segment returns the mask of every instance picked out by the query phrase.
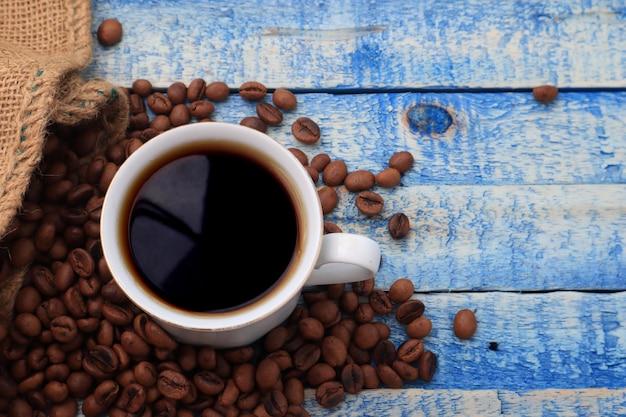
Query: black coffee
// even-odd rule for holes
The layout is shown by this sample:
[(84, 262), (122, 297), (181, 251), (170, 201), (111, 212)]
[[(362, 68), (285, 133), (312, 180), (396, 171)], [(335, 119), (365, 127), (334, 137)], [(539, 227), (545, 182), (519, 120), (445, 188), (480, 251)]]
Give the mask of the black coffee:
[(132, 209), (130, 220), (130, 249), (135, 264), (148, 287), (160, 298), (181, 308), (194, 311), (211, 311), (229, 309), (249, 302), (270, 289), (284, 273), (292, 258), (296, 246), (297, 224), (293, 205), (286, 190), (271, 173), (247, 157), (218, 151), (213, 153), (183, 156), (161, 167), (145, 181), (139, 190)]

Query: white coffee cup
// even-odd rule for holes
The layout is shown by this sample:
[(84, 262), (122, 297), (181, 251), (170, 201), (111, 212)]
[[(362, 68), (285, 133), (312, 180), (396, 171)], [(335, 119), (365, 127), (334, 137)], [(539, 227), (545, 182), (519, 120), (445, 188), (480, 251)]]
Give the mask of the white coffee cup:
[[(104, 255), (114, 279), (129, 299), (180, 342), (221, 348), (242, 346), (252, 343), (286, 320), (296, 307), (303, 287), (336, 283), (348, 283), (371, 278), (377, 273), (381, 257), (379, 245), (368, 237), (346, 233), (324, 234), (322, 210), (315, 184), (301, 163), (286, 147), (267, 135), (250, 128), (234, 124), (210, 122), (189, 124), (171, 129), (146, 142), (122, 164), (107, 190), (101, 216), (101, 239)], [(298, 249), (293, 256), (290, 265), (273, 287), (249, 303), (226, 310), (200, 312), (187, 310), (167, 302), (148, 290), (128, 253), (129, 241), (129, 212), (132, 208), (136, 190), (165, 155), (178, 155), (184, 149), (209, 150), (214, 142), (219, 142), (220, 146), (250, 150), (279, 176), (287, 189), (296, 211)], [(224, 275), (237, 280), (235, 272)], [(241, 262), (246, 262), (246, 253), (241, 253)], [(268, 236), (268, 245), (273, 244)]]

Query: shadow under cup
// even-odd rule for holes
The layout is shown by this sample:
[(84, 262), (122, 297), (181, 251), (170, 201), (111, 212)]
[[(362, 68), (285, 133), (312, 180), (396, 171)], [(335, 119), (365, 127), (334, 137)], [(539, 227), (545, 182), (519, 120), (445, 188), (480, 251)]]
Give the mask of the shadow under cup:
[[(230, 139), (200, 140), (176, 146), (154, 155), (130, 178), (125, 179), (123, 197), (117, 197), (116, 250), (120, 258), (113, 274), (130, 299), (147, 312), (146, 307), (147, 300), (160, 311), (176, 311), (188, 317), (222, 317), (252, 310), (258, 303), (267, 303), (271, 299), (288, 301), (296, 295), (306, 280), (305, 272), (312, 268), (321, 242), (322, 226), (321, 211), (307, 207), (312, 203), (320, 205), (317, 199), (312, 201), (307, 192), (317, 193), (312, 185), (304, 194), (294, 177), (303, 176), (311, 181), (304, 169), (294, 175), (280, 162), (280, 158), (291, 158), (299, 164), (289, 151), (280, 151), (283, 156), (273, 159), (259, 150), (258, 145), (248, 146), (245, 141), (234, 144)], [(148, 141), (126, 161), (115, 176), (123, 176), (125, 165), (149, 146)], [(111, 267), (106, 244), (103, 238), (105, 256)], [(116, 177), (110, 187), (115, 187)], [(301, 256), (306, 251), (309, 258)]]

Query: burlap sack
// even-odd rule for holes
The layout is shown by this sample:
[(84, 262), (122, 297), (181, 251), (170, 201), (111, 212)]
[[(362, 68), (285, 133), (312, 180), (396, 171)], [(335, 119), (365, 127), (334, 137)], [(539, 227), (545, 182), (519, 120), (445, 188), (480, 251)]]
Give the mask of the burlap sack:
[[(128, 105), (126, 96), (112, 84), (101, 80), (82, 80), (79, 73), (92, 59), (91, 13), (89, 0), (0, 0), (0, 237), (5, 234), (10, 221), (20, 207), (32, 173), (41, 160), (46, 128), (53, 122), (70, 125), (98, 119), (112, 140), (125, 132), (128, 115)], [(12, 310), (15, 294), (22, 282), (23, 270), (8, 270), (5, 265), (0, 276), (0, 321), (6, 320)]]

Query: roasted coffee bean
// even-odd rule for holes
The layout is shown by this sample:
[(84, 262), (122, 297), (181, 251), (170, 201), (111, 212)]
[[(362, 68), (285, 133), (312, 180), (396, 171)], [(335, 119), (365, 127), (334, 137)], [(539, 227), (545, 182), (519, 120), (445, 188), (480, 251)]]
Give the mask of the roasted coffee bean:
[(132, 323), (134, 316), (131, 310), (118, 304), (113, 303), (106, 301), (103, 305), (101, 311), (103, 317), (114, 325), (119, 326), (126, 326)]
[(229, 407), (233, 406), (236, 402), (241, 392), (232, 379), (227, 379), (224, 389), (218, 396), (216, 405), (223, 407)]
[(287, 328), (282, 326), (278, 326), (273, 329), (267, 333), (264, 339), (264, 346), (267, 352), (273, 352), (279, 350), (283, 346), (286, 341), (288, 336), (288, 332)]
[(93, 275), (87, 277), (82, 277), (78, 280), (78, 284), (77, 284), (79, 291), (83, 296), (88, 297), (88, 300), (99, 295), (101, 287), (101, 283), (97, 276)]
[(81, 248), (75, 248), (69, 253), (68, 257), (68, 261), (74, 271), (78, 276), (82, 277), (86, 277), (92, 275), (95, 269), (95, 262), (93, 258), (90, 253), (86, 250)]
[(19, 313), (14, 320), (16, 330), (26, 337), (35, 337), (39, 335), (42, 329), (42, 325), (40, 321), (36, 315), (31, 313)]
[(129, 330), (123, 332), (120, 336), (120, 344), (128, 354), (135, 358), (147, 358), (151, 352), (151, 348), (147, 342), (145, 341), (134, 332)]
[(132, 88), (131, 86), (132, 91), (142, 97), (147, 97), (152, 91), (152, 84), (149, 80), (145, 79), (136, 79), (132, 84)]
[(306, 343), (296, 350), (293, 355), (293, 366), (297, 369), (302, 371), (306, 371), (312, 367), (319, 359), (321, 355), (321, 351), (320, 347), (314, 344), (310, 343)]
[(43, 386), (45, 379), (45, 375), (43, 371), (38, 371), (28, 376), (20, 381), (17, 386), (17, 389), (19, 393), (23, 394), (34, 391), (39, 389)]
[(72, 417), (77, 415), (78, 404), (75, 398), (68, 397), (67, 399), (58, 403), (52, 404), (49, 410), (48, 415), (50, 417)]
[(171, 101), (172, 105), (183, 103), (187, 97), (187, 86), (183, 82), (179, 81), (174, 81), (176, 82), (171, 83), (166, 90), (167, 97)]
[(25, 267), (34, 261), (36, 253), (35, 243), (33, 239), (25, 237), (18, 239), (9, 246), (10, 260), (11, 265), (17, 268), (21, 268)]
[(347, 364), (342, 368), (340, 376), (342, 385), (343, 385), (345, 391), (351, 394), (356, 394), (363, 390), (365, 382), (364, 374), (362, 369), (360, 365), (354, 364)]
[(365, 170), (358, 170), (348, 174), (343, 181), (346, 188), (350, 191), (354, 192), (363, 191), (368, 189), (374, 186), (375, 182), (375, 178), (373, 173), (369, 171)]
[(279, 108), (283, 110), (292, 110), (296, 108), (297, 104), (297, 99), (295, 95), (290, 91), (286, 89), (282, 88), (277, 88), (272, 95), (272, 100), (275, 105)]
[(182, 103), (174, 105), (170, 112), (169, 117), (170, 122), (172, 127), (175, 127), (183, 125), (188, 124), (191, 119), (191, 114), (189, 109), (186, 104)]
[(553, 85), (544, 85), (538, 86), (533, 88), (532, 92), (535, 99), (540, 102), (544, 103), (548, 103), (553, 101), (557, 98), (559, 91), (557, 87)]
[(189, 390), (189, 382), (185, 376), (180, 372), (169, 370), (165, 370), (159, 373), (156, 386), (159, 391), (164, 397), (176, 400), (180, 400), (188, 394)]
[(298, 324), (298, 328), (301, 335), (307, 340), (321, 340), (324, 336), (325, 331), (324, 326), (322, 322), (316, 318), (312, 317), (308, 317), (301, 320)]
[(146, 113), (138, 113), (129, 117), (129, 127), (134, 130), (139, 132), (149, 127), (149, 115)]
[(327, 381), (334, 380), (336, 376), (336, 372), (334, 368), (327, 363), (323, 362), (320, 362), (313, 365), (306, 373), (306, 380), (310, 386), (315, 387)]
[(149, 124), (149, 128), (154, 129), (160, 132), (168, 130), (172, 127), (172, 121), (168, 115), (162, 114), (163, 115), (158, 115), (151, 120)]
[(51, 322), (50, 327), (53, 336), (55, 340), (61, 343), (68, 343), (77, 337), (78, 332), (78, 328), (75, 320), (69, 316), (63, 315), (54, 318)]
[(418, 360), (424, 351), (424, 346), (421, 340), (417, 339), (408, 339), (399, 346), (397, 350), (397, 357), (398, 359), (408, 363), (414, 362)]
[(304, 385), (300, 379), (296, 378), (288, 378), (284, 383), (283, 388), (283, 392), (289, 404), (293, 404), (300, 405), (304, 402)]
[(374, 289), (375, 281), (373, 277), (368, 279), (351, 283), (352, 290), (359, 296), (369, 296)]
[(279, 365), (274, 360), (265, 358), (258, 363), (255, 375), (255, 379), (258, 386), (262, 389), (269, 389), (275, 386), (281, 378), (281, 371)]
[(460, 309), (455, 315), (453, 323), (453, 331), (456, 336), (461, 339), (469, 339), (473, 336), (476, 331), (477, 327), (477, 320), (475, 314), (472, 310), (468, 309)]
[(317, 387), (315, 394), (316, 400), (318, 404), (325, 408), (332, 408), (336, 406), (342, 402), (345, 394), (343, 385), (337, 381), (328, 381)]
[[(204, 346), (199, 348), (197, 356), (198, 365), (201, 369), (206, 370), (214, 370), (216, 366), (216, 352), (214, 348), (208, 346)], [(135, 330), (141, 337), (141, 333), (136, 330), (141, 326), (136, 326)], [(134, 323), (138, 323), (137, 317), (140, 316), (136, 316)], [(145, 337), (144, 340), (148, 340)]]
[(425, 317), (419, 317), (407, 325), (406, 331), (408, 336), (412, 338), (418, 339), (422, 339), (427, 336), (431, 332), (432, 328), (432, 322), (429, 318)]
[(384, 199), (378, 193), (371, 191), (361, 191), (357, 196), (355, 202), (356, 206), (360, 212), (366, 215), (374, 215), (378, 214), (383, 210), (384, 204)]
[(322, 180), (326, 185), (331, 186), (336, 186), (341, 185), (344, 181), (348, 174), (348, 170), (345, 161), (341, 160), (333, 160), (326, 165), (322, 172)]
[(65, 306), (69, 315), (76, 319), (85, 317), (87, 314), (87, 310), (84, 298), (76, 286), (72, 286), (64, 293), (62, 299)]
[(423, 302), (419, 300), (415, 299), (406, 301), (400, 304), (397, 309), (395, 314), (396, 318), (400, 323), (405, 324), (409, 324), (414, 320), (422, 316), (425, 310), (425, 306)]
[(419, 376), (419, 372), (417, 368), (406, 362), (400, 360), (396, 360), (390, 365), (393, 369), (403, 381), (412, 381), (416, 380)]
[(167, 398), (161, 398), (154, 402), (152, 407), (153, 417), (176, 417), (176, 403), (174, 400)]
[(316, 155), (311, 159), (310, 166), (315, 169), (319, 172), (322, 172), (327, 165), (331, 162), (331, 159), (329, 155), (325, 153), (321, 153)]
[[(280, 370), (283, 371), (293, 367), (293, 362), (291, 356), (287, 350), (281, 349), (268, 354), (265, 358), (274, 360), (279, 366)], [(303, 340), (302, 344), (305, 342)]]
[(347, 358), (347, 346), (340, 338), (330, 335), (325, 337), (322, 341), (321, 346), (321, 355), (323, 360), (329, 365), (333, 367), (338, 367), (342, 366), (345, 362)]
[(406, 278), (401, 278), (394, 281), (391, 285), (388, 292), (389, 297), (393, 303), (402, 303), (410, 299), (410, 298), (414, 293), (414, 284), (410, 279)]
[(344, 291), (341, 296), (339, 302), (342, 311), (346, 313), (351, 314), (355, 312), (358, 307), (360, 303), (359, 299), (357, 295), (354, 291)]
[(194, 374), (193, 378), (193, 382), (199, 392), (208, 395), (216, 395), (220, 393), (224, 390), (225, 384), (224, 380), (218, 375), (215, 372), (204, 370)]
[(96, 345), (94, 348), (87, 352), (83, 360), (83, 366), (84, 370), (97, 379), (104, 379), (108, 377), (112, 377), (119, 368), (119, 359), (115, 352), (111, 347), (103, 345)]
[(377, 389), (380, 385), (380, 378), (379, 378), (375, 367), (368, 363), (363, 364), (359, 365), (363, 373), (363, 388), (368, 389)]
[(354, 330), (353, 339), (354, 343), (360, 348), (365, 350), (372, 349), (379, 341), (379, 334), (377, 328), (371, 323), (365, 323), (360, 325)]
[(36, 309), (41, 302), (42, 298), (39, 292), (32, 285), (28, 285), (21, 288), (16, 294), (14, 308), (16, 312), (21, 313), (35, 313)]
[[(112, 303), (124, 303), (127, 299), (125, 295), (115, 280), (111, 280), (102, 286), (101, 293), (104, 299)], [(147, 316), (136, 316), (134, 320), (138, 320)], [(139, 333), (139, 332), (135, 329)]]
[(390, 218), (388, 222), (388, 230), (389, 234), (392, 238), (397, 240), (402, 239), (408, 234), (410, 227), (410, 222), (407, 216), (403, 213), (394, 213)]
[(272, 126), (277, 125), (281, 123), (283, 119), (283, 115), (281, 111), (276, 107), (268, 103), (263, 102), (256, 104), (256, 112), (259, 118), (267, 125)]
[(401, 174), (405, 173), (410, 169), (414, 162), (414, 157), (410, 152), (406, 151), (400, 151), (393, 154), (390, 158), (388, 162), (389, 167), (397, 169)]
[(197, 78), (192, 80), (187, 88), (186, 97), (189, 102), (193, 102), (201, 99), (205, 93), (206, 87), (206, 81), (201, 78)]
[(11, 399), (8, 403), (6, 409), (7, 417), (29, 417), (33, 416), (33, 408), (25, 399), (18, 397)]
[(267, 395), (266, 393), (263, 403), (266, 411), (270, 416), (275, 417), (280, 417), (284, 416), (287, 412), (288, 406), (288, 401), (285, 395), (281, 391), (277, 390), (271, 390)]
[(107, 18), (102, 21), (99, 25), (97, 31), (97, 39), (100, 44), (104, 46), (109, 47), (114, 45), (120, 42), (122, 38), (123, 31), (121, 23), (115, 18)]
[(353, 314), (355, 319), (359, 323), (370, 323), (374, 319), (375, 313), (372, 307), (369, 303), (359, 303), (359, 304)]
[(375, 312), (382, 315), (392, 312), (393, 306), (389, 297), (385, 291), (381, 290), (374, 290), (368, 297), (369, 303), (372, 307)]
[(376, 327), (379, 334), (379, 338), (382, 340), (387, 339), (389, 338), (391, 334), (391, 330), (389, 326), (382, 322), (373, 322), (372, 324)]
[(152, 321), (147, 321), (144, 328), (145, 336), (148, 342), (157, 347), (170, 351), (174, 351), (177, 346), (177, 342), (166, 332), (162, 329), (159, 325)]
[(261, 394), (257, 391), (252, 391), (241, 394), (237, 400), (236, 404), (237, 408), (243, 412), (247, 411), (252, 410), (260, 404), (261, 398)]
[(333, 324), (340, 313), (339, 307), (335, 301), (331, 300), (320, 300), (311, 305), (309, 312), (310, 316), (317, 319), (326, 327)]
[(75, 205), (80, 204), (85, 202), (94, 195), (95, 191), (94, 187), (89, 184), (83, 183), (75, 186), (67, 193), (66, 200), (67, 204), (71, 205)]
[(154, 92), (148, 97), (146, 102), (148, 106), (156, 115), (165, 114), (169, 113), (173, 105), (172, 101), (166, 96), (162, 93), (158, 92)]
[(287, 414), (286, 412), (285, 417), (311, 417), (309, 413), (301, 406), (300, 405), (290, 404), (288, 407)]
[(379, 378), (381, 382), (385, 385), (390, 388), (398, 389), (404, 387), (404, 382), (402, 379), (391, 366), (381, 364), (376, 367), (376, 371)]
[(338, 203), (339, 198), (336, 189), (333, 187), (328, 186), (324, 186), (318, 190), (318, 195), (321, 203), (322, 209), (323, 214), (328, 214), (334, 210)]
[(106, 192), (106, 191), (117, 171), (118, 167), (115, 163), (111, 162), (107, 162), (104, 166), (98, 185), (99, 190), (102, 192)]
[(316, 122), (311, 119), (307, 117), (300, 117), (292, 124), (291, 129), (293, 136), (299, 141), (306, 144), (314, 144), (320, 139), (321, 135), (321, 131), (319, 126)]
[(302, 165), (306, 166), (308, 163), (308, 158), (306, 154), (301, 150), (297, 148), (293, 147), (288, 148), (288, 149), (299, 161)]
[(343, 342), (347, 347), (350, 344), (352, 336), (353, 329), (346, 325), (343, 320), (342, 321), (333, 326), (330, 330), (330, 335), (334, 336)]
[(52, 245), (53, 245), (56, 232), (55, 224), (51, 221), (45, 221), (40, 224), (37, 230), (34, 240), (35, 247), (37, 251), (44, 253), (51, 249)]
[(64, 292), (76, 283), (76, 274), (70, 262), (61, 262), (55, 271), (54, 276), (54, 284), (59, 292)]
[(205, 90), (205, 94), (208, 99), (214, 102), (220, 102), (225, 100), (229, 95), (229, 88), (227, 84), (223, 82), (219, 81), (215, 81), (208, 84), (207, 85)]
[(236, 364), (246, 363), (251, 361), (254, 355), (254, 348), (251, 346), (244, 346), (242, 347), (225, 349), (221, 352), (223, 356), (229, 363)]
[(308, 173), (311, 178), (312, 182), (316, 185), (319, 180), (319, 172), (313, 168), (307, 165), (307, 166), (304, 167), (305, 169)]
[(232, 379), (238, 388), (242, 393), (246, 393), (252, 391), (255, 385), (255, 366), (251, 362), (239, 364), (233, 368)]
[(395, 168), (386, 168), (375, 175), (375, 183), (384, 188), (390, 188), (394, 187), (400, 183), (401, 179), (401, 173)]
[(49, 381), (44, 387), (44, 395), (50, 402), (54, 403), (58, 403), (63, 401), (68, 398), (69, 392), (67, 386), (64, 382), (54, 381)]
[(393, 343), (389, 340), (380, 340), (374, 348), (373, 353), (373, 358), (374, 362), (378, 365), (383, 364), (388, 365), (392, 365), (396, 359), (397, 355), (396, 349)]
[(144, 407), (146, 396), (145, 388), (140, 383), (130, 383), (123, 388), (116, 401), (115, 406), (129, 413), (137, 413)]
[(248, 81), (239, 86), (239, 94), (243, 99), (253, 101), (258, 101), (264, 98), (267, 93), (267, 89), (264, 84), (254, 81)]
[(426, 382), (430, 382), (434, 376), (437, 366), (437, 357), (433, 352), (429, 351), (424, 351), (420, 357), (418, 363), (419, 378)]
[[(44, 370), (48, 365), (48, 358), (46, 355), (46, 349), (42, 346), (32, 348), (27, 355), (26, 362), (28, 366), (31, 370), (38, 371)], [(0, 392), (2, 392), (3, 382), (7, 382), (0, 376)]]
[(259, 118), (254, 116), (247, 116), (249, 117), (245, 117), (240, 121), (240, 125), (242, 125), (257, 130), (261, 132), (266, 132), (267, 130), (267, 126), (265, 122)]
[(75, 398), (82, 399), (86, 398), (93, 390), (92, 384), (93, 386), (94, 381), (93, 377), (87, 373), (81, 370), (76, 370), (78, 371), (71, 372), (66, 381), (70, 395)]
[(202, 100), (197, 100), (192, 102), (189, 106), (189, 113), (194, 117), (201, 119), (209, 117), (215, 110), (214, 104), (208, 101)]
[(156, 367), (154, 364), (143, 359), (134, 366), (133, 371), (134, 377), (136, 381), (145, 387), (148, 388), (155, 386), (157, 381), (158, 375)]

